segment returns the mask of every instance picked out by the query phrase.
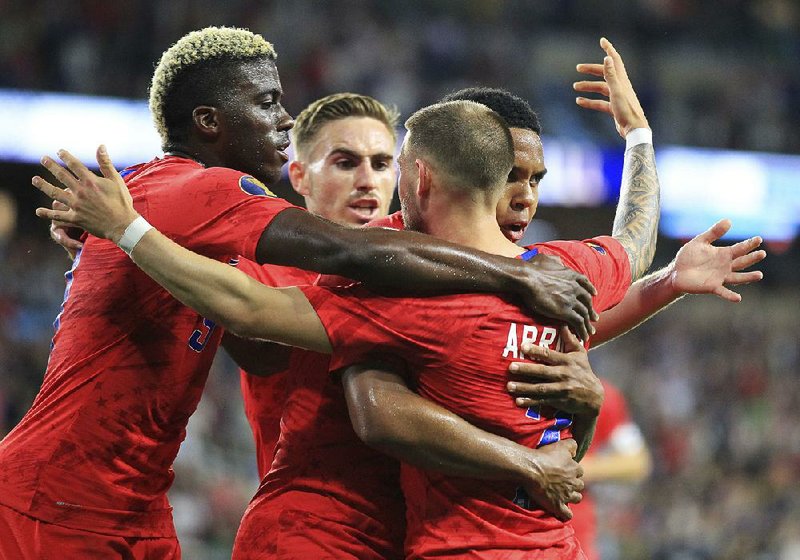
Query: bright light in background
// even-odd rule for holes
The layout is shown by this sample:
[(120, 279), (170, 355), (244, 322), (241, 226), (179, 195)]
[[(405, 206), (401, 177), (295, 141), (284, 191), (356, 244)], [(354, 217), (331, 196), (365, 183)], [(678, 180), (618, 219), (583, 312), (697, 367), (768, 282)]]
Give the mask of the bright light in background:
[[(706, 229), (720, 218), (727, 217), (733, 220), (734, 226), (728, 238), (741, 239), (755, 235), (776, 241), (791, 241), (800, 229), (800, 156), (663, 146), (656, 145), (657, 160), (662, 189), (661, 232), (673, 237), (689, 238)], [(146, 101), (0, 89), (0, 116), (7, 132), (0, 136), (0, 161), (38, 162), (42, 154), (54, 155), (57, 148), (67, 148), (86, 163), (94, 162), (96, 146), (105, 142), (116, 165), (120, 168), (151, 159), (161, 153), (160, 140), (153, 126)], [(548, 173), (540, 188), (540, 201), (542, 205), (579, 207), (615, 204), (619, 194), (624, 144), (605, 147), (547, 136), (543, 140)]]
[(800, 157), (770, 154), (675, 147), (667, 147), (657, 150), (657, 161), (662, 190), (662, 230), (670, 236), (690, 238), (724, 216), (733, 220), (733, 228), (729, 234), (730, 238), (745, 238), (756, 234), (770, 240), (791, 240), (800, 227)]
[(82, 96), (77, 95), (8, 90), (0, 90), (0, 116), (7, 132), (0, 136), (0, 160), (36, 163), (45, 154), (54, 155), (58, 149), (65, 148), (87, 163), (95, 161), (95, 150), (101, 142), (107, 145), (115, 165), (122, 167), (148, 160), (161, 153), (159, 137), (155, 130), (146, 101)]

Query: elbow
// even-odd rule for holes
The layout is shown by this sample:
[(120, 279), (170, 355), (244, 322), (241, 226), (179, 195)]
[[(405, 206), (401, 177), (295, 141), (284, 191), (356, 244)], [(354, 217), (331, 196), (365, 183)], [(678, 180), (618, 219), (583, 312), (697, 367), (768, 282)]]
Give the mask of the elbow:
[(362, 399), (349, 403), (351, 422), (356, 433), (360, 440), (369, 447), (382, 450), (392, 447), (397, 441), (397, 433), (391, 421), (391, 405), (382, 403), (379, 395), (375, 391), (371, 391)]

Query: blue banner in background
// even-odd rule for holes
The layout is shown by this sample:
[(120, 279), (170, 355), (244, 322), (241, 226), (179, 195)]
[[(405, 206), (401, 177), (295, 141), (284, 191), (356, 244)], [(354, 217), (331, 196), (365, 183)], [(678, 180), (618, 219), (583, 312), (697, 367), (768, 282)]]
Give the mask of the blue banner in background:
[[(721, 218), (730, 218), (735, 225), (728, 237), (736, 240), (759, 234), (769, 240), (791, 241), (800, 229), (800, 156), (657, 145), (657, 161), (662, 190), (662, 208), (661, 229), (664, 234), (679, 238), (692, 237)], [(0, 161), (37, 163), (44, 154), (52, 155), (63, 146), (87, 163), (95, 162), (95, 149), (101, 142), (107, 145), (116, 165), (120, 168), (150, 159), (160, 153), (160, 140), (154, 128), (146, 101), (15, 90), (0, 90), (0, 116), (7, 133), (0, 136)], [(540, 204), (573, 207), (615, 205), (619, 195), (623, 166), (624, 144), (620, 138), (615, 146), (603, 146), (562, 138), (544, 137), (543, 142), (548, 172), (540, 187)]]

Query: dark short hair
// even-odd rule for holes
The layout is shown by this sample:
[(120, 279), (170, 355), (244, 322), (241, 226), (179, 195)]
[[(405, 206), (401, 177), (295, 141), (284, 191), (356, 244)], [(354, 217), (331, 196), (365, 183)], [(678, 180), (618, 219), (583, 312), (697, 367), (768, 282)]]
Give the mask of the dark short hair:
[(434, 167), (448, 176), (456, 188), (473, 189), (488, 191), (504, 185), (514, 162), (513, 140), (509, 128), (499, 115), (484, 105), (472, 101), (461, 100), (432, 105), (417, 111), (404, 123), (409, 132), (407, 147), (414, 156), (428, 159)]
[(485, 105), (501, 116), (509, 127), (527, 129), (541, 135), (541, 124), (538, 116), (526, 100), (503, 89), (486, 87), (471, 87), (448, 93), (440, 102), (463, 100), (473, 101)]

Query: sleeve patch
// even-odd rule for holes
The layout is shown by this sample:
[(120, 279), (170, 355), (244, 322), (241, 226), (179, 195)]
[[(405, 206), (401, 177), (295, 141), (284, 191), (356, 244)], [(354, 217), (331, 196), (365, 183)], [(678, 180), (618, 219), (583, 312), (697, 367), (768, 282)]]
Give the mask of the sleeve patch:
[(606, 254), (606, 250), (601, 246), (590, 242), (585, 242), (585, 244), (599, 253), (603, 255), (605, 255)]
[(249, 175), (246, 175), (239, 178), (239, 186), (241, 190), (250, 195), (259, 196), (276, 197), (276, 195), (271, 191), (260, 181)]

